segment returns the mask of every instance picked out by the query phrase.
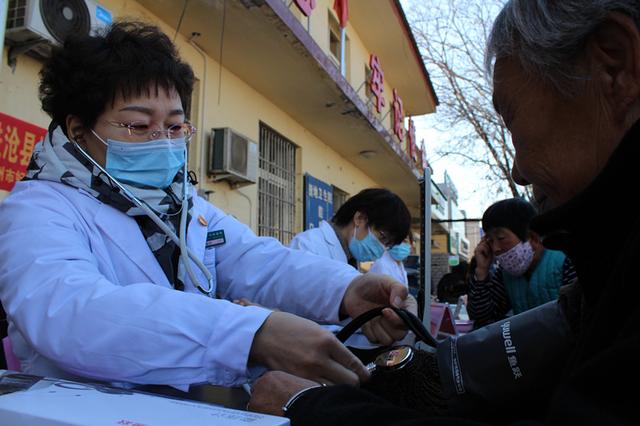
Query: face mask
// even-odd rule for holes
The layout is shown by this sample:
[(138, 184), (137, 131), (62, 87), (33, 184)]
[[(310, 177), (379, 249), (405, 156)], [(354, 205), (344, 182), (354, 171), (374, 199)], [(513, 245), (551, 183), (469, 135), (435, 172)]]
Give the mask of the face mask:
[(125, 142), (109, 139), (105, 142), (102, 138), (92, 131), (99, 140), (107, 146), (106, 162), (105, 169), (113, 177), (119, 181), (139, 186), (163, 189), (170, 185), (178, 171), (184, 166), (185, 160), (186, 141), (184, 137), (173, 139), (159, 139), (146, 142)]
[(407, 258), (410, 253), (411, 249), (410, 245), (407, 243), (403, 243), (394, 246), (388, 250), (390, 255), (394, 260), (398, 261), (402, 261)]
[(349, 242), (348, 247), (350, 252), (355, 259), (360, 262), (372, 261), (376, 260), (382, 256), (384, 252), (384, 246), (373, 234), (370, 229), (364, 239), (360, 240), (356, 239), (356, 229), (354, 229), (354, 234)]
[(514, 276), (521, 276), (527, 271), (533, 261), (534, 251), (529, 241), (525, 241), (518, 244), (506, 252), (497, 256), (496, 259), (500, 267), (506, 272)]

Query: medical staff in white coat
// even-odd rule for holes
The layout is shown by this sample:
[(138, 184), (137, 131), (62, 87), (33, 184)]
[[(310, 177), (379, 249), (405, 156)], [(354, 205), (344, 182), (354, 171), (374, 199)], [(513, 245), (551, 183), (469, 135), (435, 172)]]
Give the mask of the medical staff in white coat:
[[(350, 264), (357, 268), (358, 262), (374, 261), (380, 258), (387, 249), (402, 243), (409, 231), (411, 219), (410, 213), (405, 204), (397, 195), (388, 190), (380, 188), (367, 188), (348, 199), (336, 212), (330, 222), (321, 221), (319, 227), (310, 229), (296, 235), (288, 246), (295, 249), (305, 251), (331, 259)], [(355, 335), (346, 343), (350, 346), (366, 348), (376, 343), (387, 341), (387, 336), (382, 335), (378, 338), (370, 339)], [(325, 327), (334, 332), (342, 327), (334, 326)], [(363, 331), (368, 332), (366, 324)]]
[[(185, 120), (195, 77), (190, 67), (180, 60), (170, 39), (154, 26), (133, 22), (115, 23), (105, 35), (70, 38), (43, 67), (40, 91), (43, 109), (53, 118), (46, 140), (36, 145), (27, 174), (0, 206), (0, 298), (7, 313), (11, 343), (25, 373), (70, 378), (78, 377), (137, 384), (163, 384), (183, 388), (200, 382), (230, 386), (244, 383), (263, 367), (286, 371), (324, 383), (358, 383), (369, 375), (360, 361), (314, 321), (335, 322), (387, 303), (403, 305), (407, 290), (391, 279), (372, 279), (348, 266), (288, 249), (272, 238), (257, 237), (249, 228), (197, 196), (187, 173), (187, 142), (196, 130)], [(378, 339), (406, 334), (398, 317), (387, 316), (376, 323), (371, 335)], [(277, 312), (258, 306), (240, 306), (229, 301), (245, 297)]]
[(343, 262), (355, 265), (359, 262), (375, 261), (381, 257), (386, 249), (401, 243), (405, 239), (410, 226), (411, 216), (404, 202), (395, 194), (388, 190), (380, 188), (368, 188), (349, 198), (336, 212), (330, 222), (321, 221), (319, 227), (310, 229), (296, 235), (289, 244), (291, 248), (302, 250)]
[(389, 276), (408, 287), (408, 280), (407, 273), (404, 267), (403, 261), (408, 257), (411, 252), (410, 238), (408, 236), (402, 243), (394, 246), (386, 250), (384, 254), (379, 259), (374, 262), (369, 270), (370, 273), (377, 273)]
[(289, 247), (298, 250), (303, 250), (321, 256), (346, 263), (351, 259), (355, 267), (355, 262), (348, 249), (347, 244), (343, 242), (340, 236), (340, 229), (334, 226), (332, 223), (322, 220), (317, 228), (312, 228), (296, 235), (290, 242)]

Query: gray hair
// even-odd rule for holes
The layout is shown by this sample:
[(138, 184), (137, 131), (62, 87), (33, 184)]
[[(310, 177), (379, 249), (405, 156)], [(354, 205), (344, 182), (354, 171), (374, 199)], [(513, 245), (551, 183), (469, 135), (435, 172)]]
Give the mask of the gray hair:
[(610, 12), (621, 12), (633, 18), (640, 28), (640, 0), (509, 0), (495, 20), (487, 44), (485, 63), (487, 72), (491, 75), (495, 59), (511, 56), (519, 60), (525, 71), (551, 84), (561, 93), (569, 95), (573, 90), (576, 80), (581, 80), (575, 73), (576, 60), (582, 51), (587, 38), (605, 19)]

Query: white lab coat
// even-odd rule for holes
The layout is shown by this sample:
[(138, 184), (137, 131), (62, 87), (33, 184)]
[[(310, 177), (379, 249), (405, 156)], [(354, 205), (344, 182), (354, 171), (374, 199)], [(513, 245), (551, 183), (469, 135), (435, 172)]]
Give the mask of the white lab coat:
[(380, 258), (375, 261), (369, 270), (369, 272), (377, 273), (387, 275), (408, 287), (408, 279), (406, 271), (402, 262), (398, 262), (393, 259), (386, 249), (384, 253)]
[[(320, 222), (319, 227), (310, 229), (296, 235), (290, 243), (289, 247), (299, 250), (306, 251), (321, 256), (348, 264), (347, 256), (332, 226), (324, 220)], [(348, 346), (366, 349), (374, 348), (378, 346), (371, 343), (365, 335), (358, 331), (345, 342)], [(352, 319), (347, 319), (342, 322), (340, 326), (332, 325), (324, 325), (324, 328), (334, 333), (338, 332), (345, 325), (349, 323)]]
[(323, 220), (320, 222), (319, 227), (310, 229), (296, 235), (289, 244), (290, 248), (301, 250), (345, 263), (349, 263), (344, 250), (331, 224)]
[[(42, 181), (19, 182), (0, 206), (0, 296), (9, 320), (9, 336), (24, 373), (71, 378), (78, 376), (117, 382), (182, 386), (207, 382), (227, 386), (244, 383), (250, 375), (247, 363), (253, 337), (271, 311), (263, 308), (235, 305), (228, 300), (245, 297), (257, 303), (297, 314), (318, 321), (337, 322), (339, 306), (347, 286), (359, 274), (350, 266), (287, 249), (275, 239), (255, 236), (250, 229), (194, 194), (194, 207), (186, 242), (215, 276), (217, 299), (202, 296), (187, 277), (184, 292), (173, 290), (147, 244), (135, 220), (83, 191), (58, 183)], [(224, 230), (227, 243), (205, 250), (207, 232)], [(200, 270), (192, 263), (193, 271), (202, 278)], [(199, 215), (209, 224), (200, 224)]]

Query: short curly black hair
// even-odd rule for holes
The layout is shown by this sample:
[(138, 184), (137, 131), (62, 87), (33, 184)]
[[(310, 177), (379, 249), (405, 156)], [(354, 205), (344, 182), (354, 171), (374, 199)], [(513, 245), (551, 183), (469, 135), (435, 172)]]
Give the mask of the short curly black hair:
[(44, 111), (50, 115), (54, 125), (60, 125), (66, 133), (66, 117), (71, 114), (80, 118), (85, 126), (93, 127), (98, 117), (119, 94), (125, 98), (147, 94), (155, 87), (156, 92), (161, 88), (169, 92), (174, 90), (180, 96), (183, 110), (188, 114), (194, 80), (194, 73), (190, 66), (181, 60), (174, 44), (157, 26), (138, 21), (123, 21), (114, 22), (104, 33), (95, 35), (71, 36), (65, 40), (63, 46), (55, 48), (52, 55), (40, 71), (39, 97)]
[(410, 231), (411, 221), (411, 215), (406, 205), (400, 197), (394, 193), (386, 189), (380, 188), (369, 188), (361, 191), (357, 194), (346, 201), (333, 216), (332, 221), (339, 226), (344, 226), (349, 224), (358, 211), (366, 216), (368, 224), (377, 230), (385, 232), (389, 237), (388, 243), (395, 245), (399, 244), (406, 238)]

